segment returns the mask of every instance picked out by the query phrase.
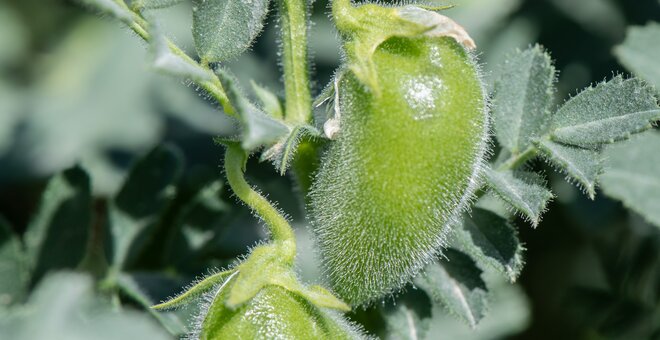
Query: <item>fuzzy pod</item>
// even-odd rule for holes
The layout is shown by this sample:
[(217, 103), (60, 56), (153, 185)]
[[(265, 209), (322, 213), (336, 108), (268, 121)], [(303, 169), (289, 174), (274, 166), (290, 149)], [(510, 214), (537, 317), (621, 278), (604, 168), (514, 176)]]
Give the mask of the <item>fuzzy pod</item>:
[(334, 340), (345, 339), (361, 339), (366, 338), (359, 328), (344, 319), (338, 312), (317, 307), (302, 297), (277, 285), (269, 285), (260, 290), (254, 298), (237, 308), (233, 309), (227, 306), (226, 302), (230, 288), (233, 283), (231, 277), (215, 290), (207, 294), (206, 298), (208, 302), (202, 309), (202, 314), (197, 333), (193, 334), (192, 338), (215, 340), (224, 339), (330, 339)]
[(414, 37), (391, 37), (378, 45), (370, 60), (378, 89), (373, 89), (350, 68), (337, 79), (337, 102), (340, 129), (335, 140), (326, 153), (312, 188), (310, 210), (321, 257), (334, 290), (343, 300), (353, 305), (363, 305), (401, 288), (427, 263), (440, 252), (451, 224), (467, 209), (477, 184), (487, 147), (488, 131), (488, 117), (485, 95), (477, 64), (468, 51), (452, 37), (419, 35)]

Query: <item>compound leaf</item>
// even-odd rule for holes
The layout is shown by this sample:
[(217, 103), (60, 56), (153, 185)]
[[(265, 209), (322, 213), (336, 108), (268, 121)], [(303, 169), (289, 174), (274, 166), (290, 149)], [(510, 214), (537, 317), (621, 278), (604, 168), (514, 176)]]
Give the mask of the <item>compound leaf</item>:
[(598, 150), (584, 149), (572, 146), (560, 144), (547, 139), (543, 139), (537, 142), (537, 145), (545, 159), (547, 160), (563, 172), (567, 174), (572, 181), (576, 181), (592, 200), (595, 196), (595, 191), (598, 177), (602, 171), (603, 166), (602, 157)]
[(465, 216), (461, 227), (457, 228), (455, 233), (460, 249), (470, 255), (480, 263), (487, 265), (497, 270), (511, 282), (515, 282), (523, 266), (523, 248), (519, 241), (516, 229), (507, 220), (492, 212), (484, 209), (474, 208), (471, 213), (471, 216)]
[(263, 24), (268, 8), (269, 0), (193, 0), (193, 36), (198, 55), (207, 62), (216, 62), (225, 61), (237, 56), (247, 49), (263, 28)]
[(25, 236), (26, 252), (33, 283), (40, 279), (47, 271), (66, 268), (73, 269), (78, 265), (84, 256), (89, 236), (92, 218), (91, 214), (92, 202), (90, 188), (90, 180), (86, 172), (79, 167), (75, 167), (61, 173), (50, 180), (42, 197), (37, 213), (28, 226)]
[(180, 177), (183, 159), (179, 150), (170, 145), (166, 145), (157, 147), (136, 163), (129, 174), (121, 189), (109, 207), (110, 223), (110, 258), (113, 265), (121, 269), (136, 256), (154, 230), (162, 213), (170, 203), (175, 193), (175, 184)]
[(545, 210), (548, 202), (553, 198), (553, 194), (546, 188), (542, 180), (534, 174), (521, 172), (515, 174), (510, 171), (505, 172), (488, 169), (486, 173), (488, 184), (501, 198), (512, 206), (521, 213), (531, 222), (535, 228), (538, 224), (542, 214)]
[(464, 320), (472, 327), (476, 327), (477, 323), (484, 317), (487, 307), (487, 289), (485, 283), (481, 277), (482, 271), (477, 267), (475, 262), (469, 256), (454, 249), (447, 249), (444, 253), (443, 258), (427, 267), (425, 273), (415, 279), (415, 285), (426, 291), (433, 301), (441, 303), (452, 313)]
[(550, 109), (553, 99), (555, 76), (555, 70), (550, 57), (540, 46), (537, 45), (524, 51), (517, 51), (508, 57), (507, 61), (498, 69), (498, 77), (495, 81), (495, 90), (493, 98), (493, 117), (496, 136), (499, 142), (510, 151), (515, 154), (523, 151), (530, 145), (532, 140), (539, 137), (547, 128), (551, 116)]
[(600, 179), (604, 193), (609, 196), (623, 202), (625, 206), (643, 216), (650, 222), (660, 227), (660, 179), (660, 135), (656, 132), (649, 132), (625, 142), (613, 145), (606, 149), (605, 153), (606, 159), (605, 170)]
[(639, 77), (654, 85), (656, 89), (660, 89), (660, 44), (657, 43), (660, 41), (660, 23), (654, 22), (650, 22), (645, 26), (637, 26), (629, 27), (626, 38), (623, 43), (614, 49), (614, 53), (617, 57), (620, 63)]
[(624, 80), (620, 75), (611, 80), (585, 90), (564, 104), (553, 117), (551, 132), (551, 136), (554, 141), (582, 147), (595, 147), (599, 145), (629, 138), (631, 134), (637, 133), (651, 128), (651, 123), (660, 119), (660, 108), (655, 97), (654, 89), (640, 80), (635, 78)]

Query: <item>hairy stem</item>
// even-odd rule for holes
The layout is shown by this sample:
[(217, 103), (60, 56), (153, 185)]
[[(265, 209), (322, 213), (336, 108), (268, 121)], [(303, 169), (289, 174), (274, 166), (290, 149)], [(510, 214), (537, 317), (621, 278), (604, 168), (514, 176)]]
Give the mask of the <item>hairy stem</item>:
[(308, 53), (307, 0), (279, 0), (282, 47), (282, 59), (286, 100), (285, 107), (285, 119), (290, 122), (308, 122), (311, 118), (311, 100), (308, 65)]
[(264, 222), (270, 231), (272, 240), (277, 243), (282, 243), (285, 247), (287, 251), (287, 260), (293, 260), (296, 252), (295, 247), (295, 236), (293, 230), (286, 219), (282, 215), (269, 201), (251, 187), (246, 181), (244, 177), (244, 165), (247, 159), (247, 153), (237, 144), (229, 144), (227, 148), (225, 156), (225, 169), (228, 182), (236, 196), (253, 210)]
[(535, 146), (531, 146), (522, 152), (512, 155), (508, 160), (500, 165), (497, 170), (501, 171), (506, 170), (510, 170), (515, 169), (519, 167), (532, 158), (536, 157), (538, 151)]
[[(195, 82), (196, 84), (210, 94), (222, 107), (225, 113), (231, 116), (235, 116), (235, 111), (229, 100), (221, 83), (218, 77), (211, 69), (207, 63), (199, 63), (188, 55), (176, 45), (168, 39), (167, 41), (168, 46), (172, 53), (180, 57), (189, 64), (207, 69), (211, 75), (211, 80)], [(116, 0), (115, 2), (133, 13), (133, 21), (127, 24), (130, 29), (147, 42), (151, 41), (151, 36), (148, 31), (148, 22), (140, 13), (128, 7), (124, 0)]]

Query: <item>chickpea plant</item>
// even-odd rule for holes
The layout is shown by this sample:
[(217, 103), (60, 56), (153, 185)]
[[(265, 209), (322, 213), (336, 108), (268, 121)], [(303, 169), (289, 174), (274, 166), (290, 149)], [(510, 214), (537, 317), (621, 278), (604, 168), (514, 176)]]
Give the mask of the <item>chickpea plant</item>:
[[(535, 159), (545, 160), (593, 199), (600, 182), (609, 196), (621, 200), (653, 223), (660, 224), (657, 212), (658, 196), (649, 203), (616, 178), (624, 173), (652, 177), (660, 139), (651, 126), (660, 119), (656, 88), (640, 78), (617, 76), (582, 91), (555, 108), (556, 72), (549, 54), (539, 45), (511, 52), (493, 74), (493, 87), (487, 90), (477, 56), (478, 47), (465, 29), (442, 13), (447, 8), (412, 2), (391, 5), (332, 0), (331, 15), (342, 43), (343, 62), (333, 79), (316, 98), (312, 98), (308, 49), (310, 0), (192, 0), (193, 34), (197, 55), (189, 56), (160, 31), (156, 9), (173, 5), (181, 0), (80, 0), (90, 8), (120, 21), (148, 43), (154, 69), (192, 82), (236, 123), (238, 134), (215, 139), (225, 149), (224, 174), (231, 191), (266, 227), (270, 236), (233, 265), (193, 283), (180, 294), (152, 307), (122, 272), (138, 253), (145, 231), (153, 229), (156, 214), (167, 206), (167, 188), (175, 183), (181, 171), (177, 152), (165, 146), (157, 148), (135, 167), (125, 185), (110, 204), (108, 216), (113, 244), (106, 249), (109, 268), (100, 274), (102, 290), (122, 291), (143, 305), (172, 333), (200, 339), (284, 338), (291, 339), (347, 339), (371, 337), (360, 325), (343, 314), (350, 311), (379, 305), (385, 298), (398, 302), (393, 308), (380, 308), (394, 337), (416, 339), (424, 335), (428, 315), (411, 309), (406, 299), (411, 292), (443, 306), (474, 328), (487, 313), (488, 286), (481, 274), (486, 268), (514, 283), (522, 270), (524, 249), (513, 223), (517, 215), (536, 228), (553, 196), (542, 175), (525, 166)], [(252, 154), (272, 163), (280, 175), (290, 174), (298, 184), (325, 272), (327, 287), (302, 283), (295, 269), (296, 238), (286, 214), (244, 179), (248, 159)], [(253, 82), (254, 103), (224, 63), (246, 51), (262, 30), (269, 7), (276, 8), (281, 42), (279, 53), (284, 83), (283, 99)], [(42, 231), (49, 226), (49, 207), (72, 196), (57, 196), (62, 186), (89, 207), (89, 181), (83, 171), (75, 167), (52, 181), (42, 203), (42, 211), (26, 233), (27, 252), (49, 242)], [(198, 312), (189, 325), (178, 325), (163, 311), (188, 305), (198, 306)], [(46, 266), (63, 267), (33, 253), (23, 263), (32, 270), (24, 280), (34, 282)], [(636, 58), (633, 39), (616, 51), (624, 58)], [(319, 121), (314, 119), (313, 108), (325, 106), (329, 115)], [(83, 225), (91, 223), (88, 215), (76, 215)], [(615, 170), (603, 173), (605, 161)], [(82, 262), (92, 268), (92, 257)]]

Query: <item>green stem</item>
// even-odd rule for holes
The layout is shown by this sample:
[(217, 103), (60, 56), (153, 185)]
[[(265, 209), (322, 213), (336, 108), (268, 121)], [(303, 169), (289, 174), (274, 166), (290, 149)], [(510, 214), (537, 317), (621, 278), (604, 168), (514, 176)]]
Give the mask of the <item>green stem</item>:
[[(201, 64), (194, 60), (176, 45), (168, 39), (167, 40), (168, 46), (172, 53), (182, 58), (183, 60), (192, 65), (203, 68), (208, 70), (211, 75), (211, 81), (201, 81), (195, 83), (215, 98), (222, 107), (225, 113), (231, 116), (235, 116), (236, 114), (234, 109), (230, 102), (220, 81), (216, 74), (211, 69), (207, 63), (203, 63)], [(148, 31), (148, 22), (140, 13), (131, 8), (122, 0), (116, 0), (116, 3), (133, 13), (133, 21), (127, 24), (137, 35), (147, 42), (151, 41), (151, 37)]]
[(269, 201), (253, 189), (246, 181), (244, 177), (244, 165), (247, 159), (247, 153), (237, 144), (231, 144), (227, 146), (224, 165), (228, 182), (237, 197), (252, 209), (264, 222), (269, 229), (273, 241), (277, 243), (282, 243), (288, 251), (286, 255), (288, 260), (294, 260), (296, 251), (295, 246), (295, 236), (293, 230), (286, 219), (282, 215)]
[(286, 100), (285, 107), (285, 117), (287, 121), (305, 123), (311, 121), (311, 100), (308, 65), (308, 53), (307, 0), (279, 0), (279, 5), (281, 25), (282, 47), (282, 59)]
[(498, 171), (509, 170), (515, 169), (519, 167), (529, 160), (537, 156), (538, 151), (534, 146), (530, 146), (525, 150), (523, 152), (512, 155), (508, 160), (500, 165), (497, 169)]

